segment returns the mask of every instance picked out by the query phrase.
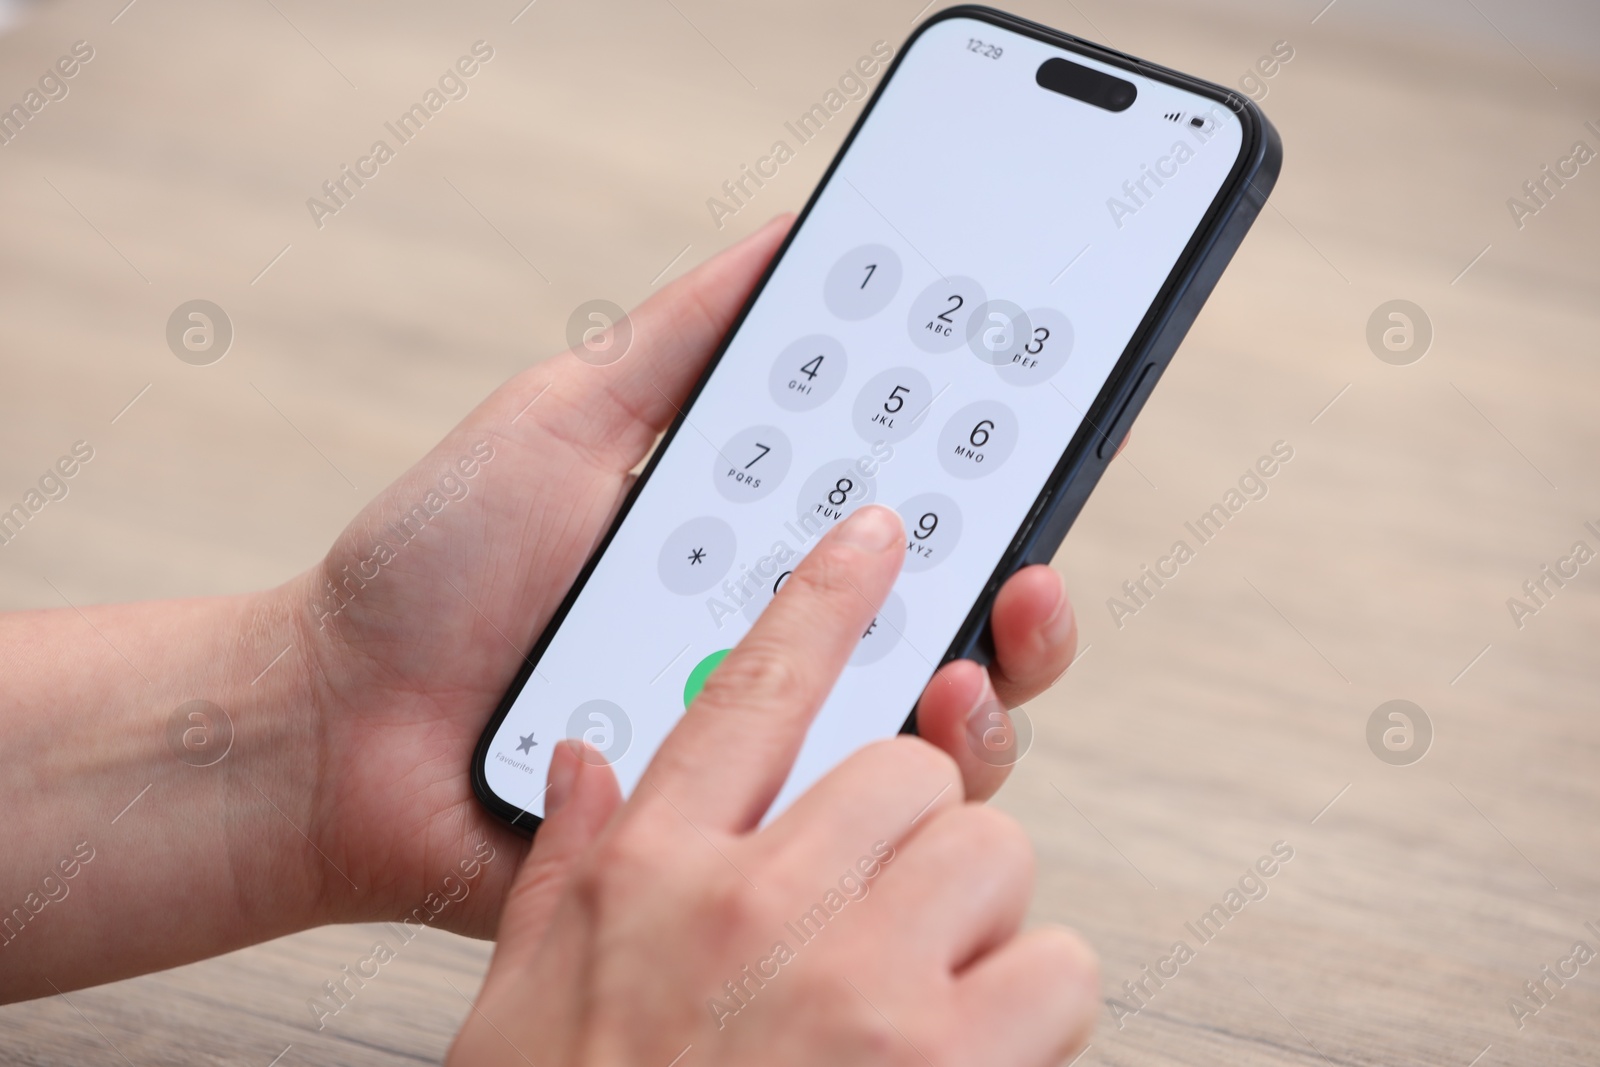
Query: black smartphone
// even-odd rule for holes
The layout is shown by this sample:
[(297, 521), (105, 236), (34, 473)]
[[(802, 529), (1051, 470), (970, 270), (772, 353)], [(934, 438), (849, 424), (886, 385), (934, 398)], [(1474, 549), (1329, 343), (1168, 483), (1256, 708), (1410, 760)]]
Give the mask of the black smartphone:
[(482, 734), (471, 771), (476, 794), (495, 815), (529, 831), (539, 824), (551, 747), (565, 737), (584, 737), (611, 762), (628, 793), (709, 674), (748, 629), (800, 558), (835, 523), (869, 501), (897, 508), (908, 530), (904, 570), (817, 717), (773, 809), (777, 811), (863, 744), (915, 727), (913, 707), (934, 670), (950, 659), (991, 655), (986, 618), (1003, 580), (1025, 564), (1048, 562), (1266, 199), (1281, 166), (1280, 138), (1253, 102), (1228, 90), (988, 8), (948, 8), (921, 25), (902, 48), (773, 262)]

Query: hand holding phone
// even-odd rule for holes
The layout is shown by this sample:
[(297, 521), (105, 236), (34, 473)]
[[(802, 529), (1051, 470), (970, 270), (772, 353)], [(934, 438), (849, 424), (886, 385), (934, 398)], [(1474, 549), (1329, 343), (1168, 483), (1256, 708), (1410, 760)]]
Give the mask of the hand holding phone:
[(538, 826), (549, 755), (558, 739), (584, 735), (604, 750), (627, 793), (706, 680), (827, 530), (873, 501), (896, 508), (907, 526), (904, 575), (862, 635), (780, 790), (778, 810), (867, 742), (927, 726), (913, 709), (931, 678), (954, 661), (991, 659), (999, 633), (986, 628), (1001, 589), (1021, 567), (1049, 561), (1264, 201), (1279, 168), (1278, 138), (1254, 104), (1227, 90), (985, 8), (957, 7), (936, 14), (904, 46), (769, 269), (676, 416), (604, 538), (528, 654), (481, 738), (471, 769), (476, 794), (493, 814), (530, 833)]
[(790, 770), (811, 722), (893, 584), (904, 555), (902, 525), (891, 510), (866, 506), (821, 539), (655, 754), (631, 798), (623, 803), (615, 776), (596, 751), (569, 740), (557, 748), (543, 827), (511, 893), (489, 974), (450, 1057), (451, 1064), (563, 1066), (589, 1062), (665, 1067), (692, 1048), (696, 1064), (866, 1064), (930, 1062), (1037, 1066), (1066, 1061), (1082, 1047), (1099, 1009), (1097, 966), (1078, 936), (1050, 926), (1019, 933), (1031, 892), (1032, 850), (1018, 824), (995, 810), (967, 802), (955, 762), (924, 741), (907, 737), (878, 742), (849, 757), (765, 827), (760, 825)]
[[(630, 475), (682, 403), (790, 226), (786, 217), (768, 225), (675, 280), (630, 313), (635, 342), (625, 359), (600, 367), (567, 353), (538, 363), (501, 386), (361, 511), (317, 567), (278, 593), (280, 615), (301, 620), (301, 635), (268, 679), (293, 671), (308, 724), (285, 735), (312, 740), (314, 753), (278, 760), (284, 793), (274, 797), (308, 832), (316, 848), (304, 847), (319, 902), (309, 923), (388, 920), (408, 913), (486, 839), (503, 859), (487, 864), (468, 898), (440, 912), (435, 924), (469, 936), (492, 937), (526, 839), (482, 809), (464, 772), (489, 709), (560, 602), (629, 487)], [(994, 607), (998, 654), (988, 671), (970, 662), (950, 663), (922, 698), (927, 737), (959, 759), (970, 796), (989, 796), (1008, 769), (981, 761), (966, 744), (966, 716), (994, 687), (1007, 705), (1028, 701), (1064, 670), (1073, 655), (1072, 613), (1057, 575), (1040, 566), (1015, 576)]]

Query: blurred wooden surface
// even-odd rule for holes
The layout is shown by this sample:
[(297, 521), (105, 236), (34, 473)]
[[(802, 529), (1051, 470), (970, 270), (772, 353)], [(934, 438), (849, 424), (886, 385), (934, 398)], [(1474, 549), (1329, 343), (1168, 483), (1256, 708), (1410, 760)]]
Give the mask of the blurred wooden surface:
[[(1082, 1065), (1411, 1064), (1490, 1067), (1600, 1063), (1600, 963), (1587, 967), (1519, 1030), (1506, 1002), (1600, 923), (1598, 567), (1587, 567), (1519, 630), (1505, 602), (1600, 523), (1600, 360), (1600, 163), (1587, 166), (1519, 231), (1505, 202), (1581, 139), (1600, 150), (1595, 38), (1561, 33), (1559, 15), (1593, 26), (1590, 8), (1478, 3), (1505, 38), (1464, 7), (1436, 31), (1423, 4), (1237, 2), (1216, 8), (1096, 2), (1019, 4), (1020, 13), (1229, 84), (1281, 39), (1296, 49), (1263, 103), (1285, 137), (1287, 165), (1277, 193), (1058, 559), (1078, 600), (1084, 655), (1062, 685), (1029, 709), (1038, 737), (998, 802), (1025, 823), (1040, 853), (1037, 917), (1080, 926), (1102, 952), (1108, 999), (1184, 939), (1198, 954), (1131, 1018), (1107, 1013)], [(9, 102), (81, 38), (96, 56), (0, 157), (0, 502), (9, 505), (76, 439), (91, 441), (97, 458), (0, 556), (0, 606), (76, 603), (240, 590), (277, 582), (316, 559), (353, 512), (505, 376), (559, 348), (568, 312), (597, 295), (629, 304), (777, 211), (800, 205), (845, 130), (835, 123), (720, 232), (704, 203), (879, 38), (899, 44), (915, 4), (545, 3), (216, 5), (101, 0), (41, 5), (0, 41), (0, 97)], [(320, 1033), (305, 1001), (371, 944), (369, 930), (318, 930), (175, 971), (0, 1010), (0, 1062), (22, 1064), (385, 1064), (438, 1061), (482, 976), (488, 947), (428, 931)], [(480, 37), (497, 50), (469, 89), (319, 231), (304, 202)], [(1254, 502), (1120, 630), (1105, 604), (1280, 439), (1296, 450), (1264, 500)], [(221, 303), (238, 329), (232, 353), (208, 369), (178, 363), (163, 342), (168, 313), (195, 296)], [(1369, 314), (1396, 297), (1422, 305), (1437, 333), (1427, 357), (1403, 368), (1376, 360), (1363, 339)], [(1436, 733), (1422, 762), (1390, 767), (1367, 750), (1368, 715), (1394, 697), (1422, 705)], [(1186, 930), (1277, 840), (1296, 850), (1259, 900), (1202, 947)]]

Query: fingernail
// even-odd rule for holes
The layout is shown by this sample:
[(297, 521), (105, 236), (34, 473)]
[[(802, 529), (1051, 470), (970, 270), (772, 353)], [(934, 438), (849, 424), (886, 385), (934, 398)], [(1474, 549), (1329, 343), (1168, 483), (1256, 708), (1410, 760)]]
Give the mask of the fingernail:
[(547, 819), (565, 806), (571, 795), (581, 763), (581, 757), (574, 747), (578, 742), (567, 740), (558, 744), (554, 749), (548, 775), (548, 787), (546, 792), (545, 811)]
[(903, 533), (903, 528), (898, 514), (885, 506), (869, 505), (859, 509), (841, 524), (837, 532), (838, 539), (861, 550), (874, 553), (884, 552), (901, 540)]
[(1049, 618), (1044, 625), (1043, 632), (1048, 642), (1053, 645), (1065, 641), (1074, 630), (1075, 620), (1071, 610), (1064, 577), (1052, 568), (1051, 572), (1055, 577), (1057, 585), (1055, 606)]
[(1006, 725), (1007, 721), (1003, 717), (1005, 712), (1002, 706), (991, 697), (988, 685), (979, 686), (976, 697), (966, 715), (966, 728), (969, 745), (975, 753), (980, 753), (985, 733), (993, 727)]

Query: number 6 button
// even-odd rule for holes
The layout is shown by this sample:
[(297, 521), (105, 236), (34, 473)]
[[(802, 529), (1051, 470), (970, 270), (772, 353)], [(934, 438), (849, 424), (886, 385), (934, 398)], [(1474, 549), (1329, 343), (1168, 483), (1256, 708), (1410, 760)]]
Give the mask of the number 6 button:
[(743, 503), (760, 500), (775, 490), (787, 474), (792, 460), (792, 449), (788, 438), (781, 430), (770, 426), (757, 426), (741, 431), (722, 447), (712, 464), (712, 475), (717, 489), (727, 500)]
[(944, 469), (956, 478), (973, 479), (990, 474), (1004, 464), (1014, 450), (1018, 435), (1018, 421), (1009, 407), (996, 401), (982, 400), (962, 408), (945, 424), (938, 441), (938, 458)]
[(962, 527), (961, 511), (953, 499), (938, 493), (925, 493), (911, 498), (897, 509), (903, 520), (907, 537), (907, 552), (903, 568), (907, 572), (924, 571), (935, 567), (953, 552), (960, 538)]

